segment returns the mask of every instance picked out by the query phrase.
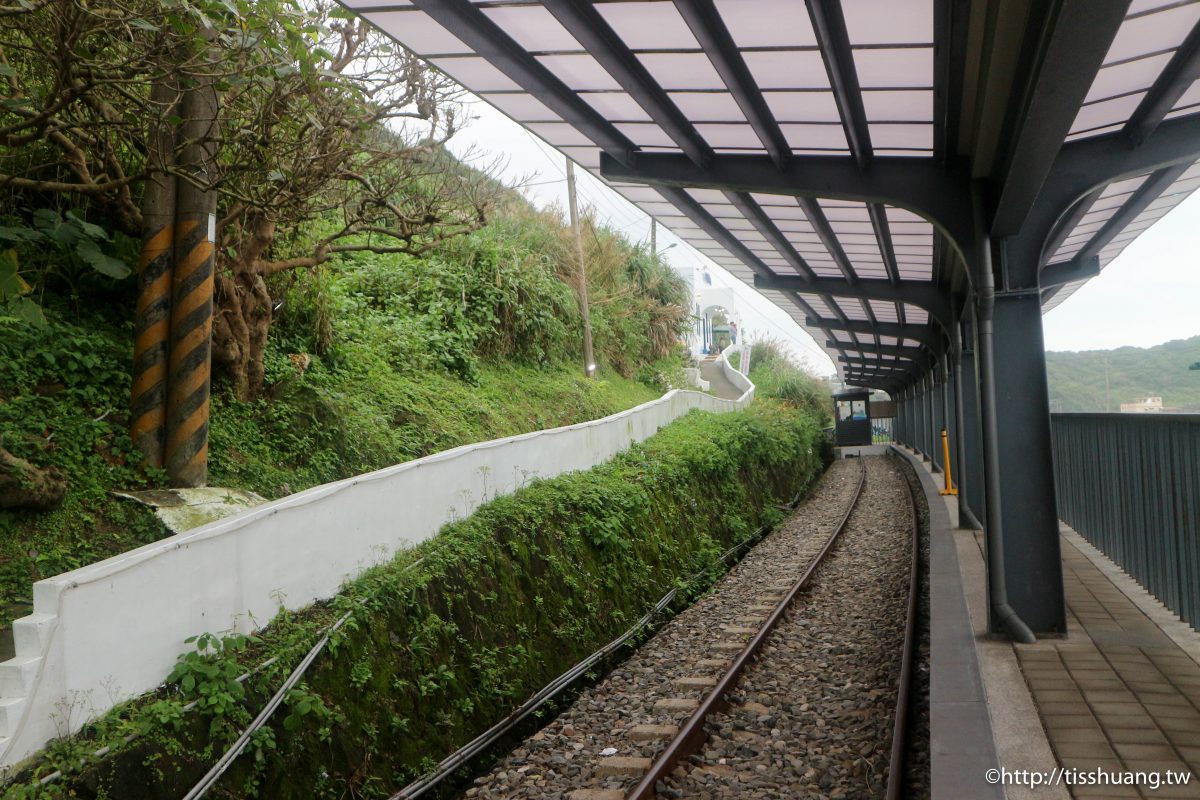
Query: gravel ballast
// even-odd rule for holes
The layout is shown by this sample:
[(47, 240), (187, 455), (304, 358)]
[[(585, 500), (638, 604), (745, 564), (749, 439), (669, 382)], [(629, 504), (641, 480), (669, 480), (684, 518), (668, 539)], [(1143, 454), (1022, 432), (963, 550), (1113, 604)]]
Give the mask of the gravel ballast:
[(800, 594), (741, 678), (728, 712), (709, 716), (705, 746), (659, 787), (660, 797), (839, 798), (881, 797), (885, 786), (909, 576), (909, 513), (902, 466), (888, 458), (873, 457), (835, 462), (803, 504), (698, 601), (678, 615), (598, 684), (584, 691), (568, 709), (475, 780), (463, 796), (474, 798), (540, 798), (546, 800), (618, 800), (639, 778), (821, 548), (851, 500), (861, 465), (868, 471), (862, 495), (841, 538), (807, 590)]

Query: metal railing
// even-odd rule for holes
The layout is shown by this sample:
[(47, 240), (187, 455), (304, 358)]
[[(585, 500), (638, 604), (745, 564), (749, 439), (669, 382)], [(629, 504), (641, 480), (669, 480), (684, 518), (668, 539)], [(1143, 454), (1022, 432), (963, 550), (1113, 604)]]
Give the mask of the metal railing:
[(1200, 629), (1200, 414), (1132, 414), (1068, 413), (1051, 415), (1056, 488), (1059, 516), (1191, 626)]

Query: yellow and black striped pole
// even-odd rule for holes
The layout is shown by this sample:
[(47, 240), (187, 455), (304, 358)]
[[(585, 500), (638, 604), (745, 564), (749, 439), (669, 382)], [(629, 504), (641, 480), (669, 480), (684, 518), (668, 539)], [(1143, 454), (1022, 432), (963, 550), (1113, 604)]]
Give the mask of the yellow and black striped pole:
[(174, 131), (167, 118), (176, 105), (178, 88), (171, 76), (156, 80), (151, 89), (151, 102), (158, 115), (147, 137), (147, 160), (151, 174), (146, 184), (141, 204), (143, 235), (138, 274), (139, 289), (136, 312), (130, 432), (134, 444), (143, 455), (145, 463), (153, 467), (163, 467), (168, 355), (170, 332), (170, 311), (176, 190), (175, 179), (167, 170), (173, 164), (175, 144)]
[(139, 267), (139, 293), (137, 303), (133, 377), (131, 393), (131, 436), (135, 445), (142, 453), (147, 464), (154, 467), (163, 466), (166, 388), (171, 294), (173, 225), (169, 222), (148, 227), (148, 233), (143, 242)]
[(206, 485), (211, 364), (211, 338), (213, 315), (216, 195), (210, 184), (216, 145), (217, 95), (210, 79), (196, 77), (184, 94), (181, 108), (184, 121), (181, 131), (184, 143), (180, 166), (189, 173), (189, 178), (179, 178), (176, 200), (165, 448), (165, 464), (172, 487), (197, 487)]

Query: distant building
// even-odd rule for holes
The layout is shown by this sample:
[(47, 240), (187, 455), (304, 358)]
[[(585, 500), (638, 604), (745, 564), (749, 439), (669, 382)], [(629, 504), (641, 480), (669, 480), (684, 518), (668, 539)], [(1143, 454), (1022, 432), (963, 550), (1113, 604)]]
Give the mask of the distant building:
[(1120, 413), (1163, 413), (1164, 409), (1162, 396), (1146, 396), (1148, 397), (1137, 398), (1133, 403), (1120, 403)]

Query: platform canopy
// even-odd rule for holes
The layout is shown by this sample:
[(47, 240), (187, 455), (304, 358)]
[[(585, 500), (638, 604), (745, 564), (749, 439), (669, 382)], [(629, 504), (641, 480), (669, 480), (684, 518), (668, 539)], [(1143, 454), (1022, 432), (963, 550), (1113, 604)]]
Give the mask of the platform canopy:
[(1040, 292), (1044, 309), (1054, 306), (1119, 254), (1124, 247), (1200, 185), (1200, 2), (1092, 0), (545, 0), (345, 0), (347, 6), (587, 169), (694, 247), (787, 310), (830, 353), (844, 378), (887, 386), (928, 369), (927, 354), (945, 347), (976, 277), (971, 266), (979, 232), (1012, 242), (1007, 258), (1031, 272), (996, 264), (998, 290)]

